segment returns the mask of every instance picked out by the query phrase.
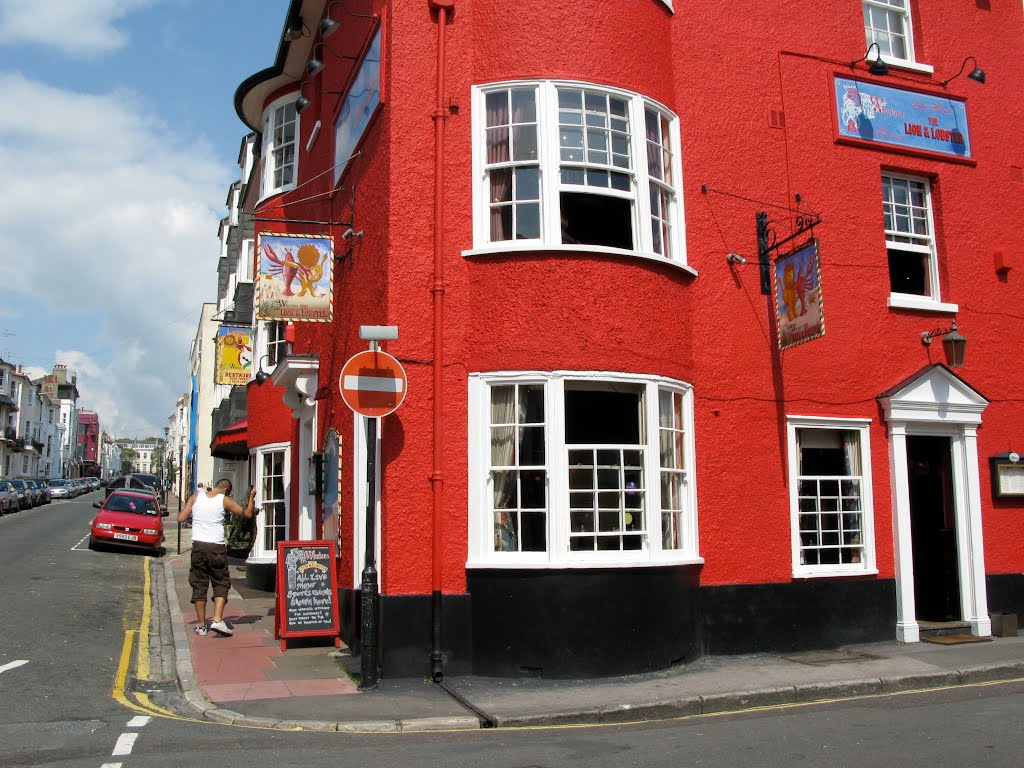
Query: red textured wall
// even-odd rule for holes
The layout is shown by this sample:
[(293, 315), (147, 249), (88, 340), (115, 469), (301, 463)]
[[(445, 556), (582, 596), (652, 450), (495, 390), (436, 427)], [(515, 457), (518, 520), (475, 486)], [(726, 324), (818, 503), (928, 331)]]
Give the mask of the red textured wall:
[[(894, 72), (881, 83), (932, 91), (972, 53), (990, 75), (985, 87), (961, 77), (947, 90), (966, 99), (976, 163), (968, 165), (834, 143), (832, 73), (848, 77), (865, 48), (860, 3), (747, 3), (677, 2), (674, 16), (655, 0), (615, 0), (590, 6), (522, 0), (514, 4), (460, 0), (448, 27), (444, 103), (458, 107), (446, 120), (444, 235), (444, 591), (465, 590), (467, 483), (466, 380), (470, 372), (508, 369), (625, 371), (668, 376), (694, 384), (698, 515), (703, 584), (785, 582), (792, 577), (785, 421), (787, 415), (870, 418), (876, 554), (881, 577), (894, 576), (888, 443), (878, 395), (942, 355), (921, 345), (920, 332), (948, 323), (949, 316), (889, 309), (879, 175), (886, 169), (932, 177), (943, 301), (959, 303), (958, 322), (969, 340), (967, 365), (957, 373), (992, 401), (979, 434), (986, 564), (989, 573), (1024, 569), (1022, 504), (991, 501), (986, 456), (1024, 446), (1021, 355), (1024, 185), (1014, 179), (1024, 161), (1018, 126), (1024, 109), (1021, 4), (936, 2), (914, 17), (918, 59), (934, 65), (935, 76)], [(384, 420), (383, 589), (391, 595), (431, 591), (431, 546), (433, 163), (437, 23), (423, 2), (386, 5), (386, 99), (336, 195), (283, 208), (287, 215), (352, 221), (366, 235), (337, 265), (334, 325), (300, 325), (295, 351), (321, 354), (320, 430), (335, 426), (344, 439), (344, 539), (351, 543), (351, 416), (338, 397), (336, 378), (345, 359), (366, 345), (356, 338), (359, 324), (398, 324), (402, 338), (385, 346), (406, 364), (410, 392), (400, 411)], [(502, 79), (563, 77), (619, 86), (655, 98), (680, 115), (682, 135), (687, 255), (699, 277), (651, 262), (604, 255), (540, 253), (463, 258), (472, 245), (471, 86)], [(826, 336), (782, 353), (775, 348), (772, 299), (759, 294), (754, 214), (767, 209), (784, 236), (797, 193), (819, 215)], [(303, 148), (314, 118), (302, 115), (300, 181), (330, 165), (332, 107), (324, 100), (321, 135), (310, 154)], [(1002, 277), (992, 267), (997, 248), (1017, 265)], [(351, 41), (332, 36), (332, 48), (358, 47), (359, 28), (350, 24)], [(770, 127), (771, 110), (785, 113), (785, 130)], [(751, 263), (730, 267), (725, 254), (742, 253)], [(343, 226), (330, 228), (340, 251)], [(323, 191), (323, 182), (310, 182), (309, 194)], [(352, 569), (348, 550), (341, 581)], [(326, 73), (322, 88), (338, 86)]]

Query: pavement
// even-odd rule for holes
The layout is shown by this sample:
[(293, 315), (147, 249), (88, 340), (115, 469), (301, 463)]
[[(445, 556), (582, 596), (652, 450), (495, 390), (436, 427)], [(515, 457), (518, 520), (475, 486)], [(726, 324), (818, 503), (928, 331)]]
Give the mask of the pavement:
[(181, 554), (177, 548), (177, 526), (172, 515), (167, 526), (167, 551), (163, 558), (150, 560), (154, 602), (168, 615), (152, 619), (173, 662), (164, 665), (177, 680), (180, 706), (191, 716), (222, 723), (288, 730), (377, 732), (460, 730), (497, 727), (638, 722), (1003, 681), (1024, 680), (1024, 636), (958, 644), (884, 642), (787, 655), (714, 656), (656, 673), (584, 680), (509, 679), (474, 676), (445, 677), (439, 684), (426, 679), (382, 679), (376, 689), (360, 691), (349, 670), (359, 667), (346, 648), (320, 638), (290, 643), (284, 651), (274, 635), (274, 594), (246, 588), (243, 565), (232, 565), (233, 584), (224, 617), (234, 629), (232, 637), (195, 635), (196, 618), (187, 581), (191, 530), (182, 527)]

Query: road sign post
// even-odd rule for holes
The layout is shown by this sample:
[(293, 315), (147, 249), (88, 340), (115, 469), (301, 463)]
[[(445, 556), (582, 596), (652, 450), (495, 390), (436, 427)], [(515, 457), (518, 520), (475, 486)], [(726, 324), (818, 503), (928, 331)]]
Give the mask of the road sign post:
[(375, 564), (376, 544), (376, 461), (379, 419), (397, 410), (405, 398), (407, 379), (404, 369), (398, 360), (378, 348), (378, 341), (385, 339), (397, 339), (397, 327), (362, 326), (360, 333), (362, 338), (371, 340), (370, 349), (356, 354), (345, 363), (339, 377), (339, 387), (343, 401), (357, 414), (365, 418), (367, 462), (366, 466), (367, 494), (365, 529), (364, 567), (362, 572), (360, 682), (360, 690), (376, 688), (378, 682), (377, 617), (379, 606), (379, 589)]

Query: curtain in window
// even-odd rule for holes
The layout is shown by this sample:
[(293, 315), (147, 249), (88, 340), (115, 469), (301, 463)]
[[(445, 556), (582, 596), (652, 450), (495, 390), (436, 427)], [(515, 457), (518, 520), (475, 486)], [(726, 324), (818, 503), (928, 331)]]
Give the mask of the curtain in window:
[(497, 470), (492, 468), (509, 468), (516, 464), (515, 452), (516, 422), (515, 396), (516, 388), (512, 386), (492, 387), (490, 413), (491, 433), (491, 459), (495, 521), (495, 551), (516, 551), (518, 547), (517, 527), (511, 516), (511, 509), (516, 506), (515, 500), (517, 471), (507, 469)]
[(842, 445), (844, 457), (844, 464), (847, 476), (858, 476), (862, 475), (859, 445), (858, 434), (852, 431), (844, 431), (842, 434)]
[[(510, 161), (508, 91), (489, 94), (487, 100), (487, 123), (488, 129), (486, 133), (487, 155), (487, 164), (492, 165)], [(496, 202), (510, 200), (512, 178), (511, 169), (491, 170), (490, 177), (491, 193), (490, 202)], [(505, 229), (501, 207), (492, 207), (490, 216), (491, 220), (491, 240), (502, 240), (509, 239), (510, 235)]]

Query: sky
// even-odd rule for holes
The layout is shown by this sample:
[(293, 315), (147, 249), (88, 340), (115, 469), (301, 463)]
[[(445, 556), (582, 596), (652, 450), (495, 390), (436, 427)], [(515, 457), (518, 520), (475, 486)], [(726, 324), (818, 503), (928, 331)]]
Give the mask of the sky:
[(218, 225), (225, 215), (228, 186), (240, 176), (237, 153), (248, 130), (234, 112), (234, 92), (243, 79), (274, 64), (289, 0), (0, 0), (0, 143), (0, 359), (20, 365), (35, 379), (62, 363), (77, 374), (80, 408), (99, 412), (101, 427), (119, 437), (161, 436), (179, 396), (190, 392), (189, 353), (204, 302), (217, 301)]

